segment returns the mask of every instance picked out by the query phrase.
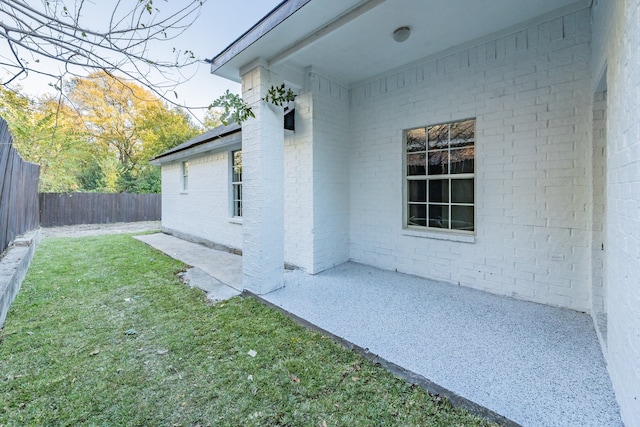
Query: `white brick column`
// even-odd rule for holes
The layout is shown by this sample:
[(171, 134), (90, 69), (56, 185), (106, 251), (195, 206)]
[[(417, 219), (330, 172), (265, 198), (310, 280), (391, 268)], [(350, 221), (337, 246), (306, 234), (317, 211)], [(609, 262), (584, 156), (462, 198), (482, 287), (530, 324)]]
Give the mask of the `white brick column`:
[(255, 117), (244, 122), (242, 126), (243, 178), (243, 288), (258, 294), (265, 294), (283, 286), (284, 274), (284, 146), (283, 109), (262, 100), (270, 86), (281, 84), (280, 77), (269, 71), (263, 63), (259, 62), (242, 69), (243, 100), (252, 107)]

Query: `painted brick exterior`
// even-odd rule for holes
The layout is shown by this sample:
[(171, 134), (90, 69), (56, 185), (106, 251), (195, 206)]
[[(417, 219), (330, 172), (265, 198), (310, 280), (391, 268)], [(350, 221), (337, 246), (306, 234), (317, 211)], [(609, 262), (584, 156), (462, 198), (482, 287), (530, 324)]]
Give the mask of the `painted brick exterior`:
[[(342, 122), (323, 134), (334, 135), (325, 143), (318, 143), (323, 138), (316, 136), (316, 145), (312, 145), (314, 128), (321, 128), (313, 118), (314, 105), (321, 105), (322, 92), (314, 99), (311, 87), (296, 98), (296, 131), (284, 133), (284, 223), (284, 261), (312, 274), (349, 260), (348, 234), (348, 147), (346, 140), (348, 133), (348, 92), (342, 88), (341, 109), (335, 110), (334, 119)], [(189, 191), (181, 191), (181, 161), (162, 164), (163, 219), (163, 228), (194, 240), (241, 250), (243, 246), (242, 218), (231, 218), (230, 191), (230, 151), (241, 148), (240, 144), (218, 152), (199, 154), (189, 158)], [(318, 203), (324, 206), (332, 204), (338, 207), (330, 214), (325, 216), (323, 208), (313, 207), (314, 193)], [(335, 107), (330, 92), (324, 100), (327, 111)], [(316, 81), (313, 91), (323, 91)], [(335, 151), (339, 160), (334, 161), (332, 156)], [(321, 210), (320, 215), (314, 216), (314, 210)], [(317, 176), (313, 175), (314, 170), (322, 171)]]
[[(163, 166), (163, 225), (244, 250), (245, 286), (262, 294), (282, 284), (282, 259), (314, 274), (350, 259), (354, 261), (531, 301), (588, 312), (593, 314), (626, 426), (640, 426), (640, 262), (640, 0), (594, 0), (592, 6), (471, 44), (347, 88), (312, 69), (305, 70), (304, 87), (296, 100), (296, 132), (283, 137), (281, 116), (262, 104), (257, 110), (258, 119), (243, 126), (245, 224), (229, 223), (229, 154), (215, 153), (190, 162), (190, 187), (187, 194), (180, 194), (180, 164)], [(475, 173), (475, 236), (404, 229), (403, 130), (468, 118), (476, 118)], [(279, 77), (258, 66), (243, 75), (244, 99), (253, 105)]]
[(593, 49), (592, 84), (595, 88), (604, 70), (607, 88), (606, 161), (607, 173), (605, 251), (606, 272), (605, 279), (607, 291), (606, 307), (607, 315), (607, 343), (605, 354), (624, 422), (629, 427), (640, 427), (640, 189), (640, 0), (610, 1), (598, 0), (593, 3)]
[(606, 346), (607, 334), (607, 320), (606, 299), (607, 295), (606, 282), (606, 268), (605, 245), (606, 235), (605, 231), (606, 221), (606, 118), (607, 111), (606, 106), (606, 91), (595, 92), (593, 106), (593, 170), (592, 231), (592, 312), (595, 321), (602, 346)]
[[(236, 250), (242, 251), (242, 218), (232, 218), (230, 174), (230, 152), (242, 148), (238, 145), (220, 151), (194, 155), (188, 158), (189, 164), (189, 190), (184, 192), (181, 188), (181, 161), (162, 164), (162, 183), (163, 207), (162, 226), (166, 231), (212, 245), (220, 245)], [(311, 135), (305, 135), (305, 126), (303, 120), (295, 134), (285, 134), (284, 160), (285, 164), (285, 262), (301, 268), (310, 273), (313, 272), (313, 244), (312, 189), (312, 162)], [(304, 95), (297, 100), (297, 114), (304, 116)]]
[(303, 269), (309, 273), (313, 272), (313, 180), (313, 151), (311, 117), (312, 111), (310, 94), (306, 93), (297, 96), (295, 104), (296, 126), (295, 133), (286, 133), (285, 138), (284, 158), (285, 166), (285, 232), (285, 261)]
[(189, 159), (189, 187), (187, 191), (181, 191), (181, 162), (165, 164), (162, 167), (162, 227), (171, 231), (175, 231), (236, 249), (242, 249), (242, 224), (231, 220), (229, 188), (229, 151), (215, 152)]
[(349, 260), (349, 105), (349, 90), (308, 69), (304, 88), (296, 99), (296, 131), (285, 136), (285, 260), (311, 274), (315, 274)]
[(284, 282), (284, 135), (282, 119), (283, 115), (282, 108), (269, 105), (263, 100), (270, 86), (280, 84), (279, 77), (260, 64), (243, 72), (243, 100), (252, 107), (256, 118), (245, 121), (242, 126), (243, 171), (243, 287), (260, 295), (282, 287)]
[[(351, 177), (351, 258), (355, 261), (547, 304), (586, 311), (590, 310), (591, 173), (590, 12), (584, 9), (444, 57), (432, 58), (421, 64), (360, 85), (352, 90)], [(476, 117), (476, 236), (471, 242), (450, 240), (448, 235), (403, 230), (403, 130), (410, 128)]]
[(312, 121), (313, 131), (313, 210), (314, 214), (313, 227), (313, 245), (314, 261), (312, 273), (316, 273), (348, 261), (350, 256), (349, 249), (349, 120), (349, 91), (342, 86), (309, 70), (307, 81), (307, 89), (312, 93), (313, 107)]

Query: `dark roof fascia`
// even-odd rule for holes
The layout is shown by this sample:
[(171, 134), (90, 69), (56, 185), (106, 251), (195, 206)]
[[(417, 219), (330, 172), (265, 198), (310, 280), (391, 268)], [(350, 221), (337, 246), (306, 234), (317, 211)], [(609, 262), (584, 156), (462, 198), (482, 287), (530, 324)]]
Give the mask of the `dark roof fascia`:
[(211, 73), (213, 73), (231, 60), (236, 56), (291, 16), (297, 11), (312, 0), (284, 0), (273, 9), (253, 26), (234, 41), (221, 52), (212, 59), (207, 61), (211, 63)]
[[(198, 153), (224, 147), (235, 143), (241, 140), (241, 126), (237, 124), (230, 125), (217, 127), (200, 135), (199, 135), (188, 141), (162, 153), (149, 161), (153, 165), (159, 165), (170, 162), (188, 155), (195, 154), (193, 149), (206, 144), (209, 145), (196, 153)], [(237, 133), (240, 138), (230, 138)], [(187, 151), (191, 151), (191, 153), (184, 153)]]

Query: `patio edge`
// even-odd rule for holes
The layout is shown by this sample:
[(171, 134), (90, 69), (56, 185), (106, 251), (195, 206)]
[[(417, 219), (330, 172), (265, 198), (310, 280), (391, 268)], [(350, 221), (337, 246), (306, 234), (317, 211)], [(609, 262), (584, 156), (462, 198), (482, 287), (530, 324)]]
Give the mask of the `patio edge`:
[(418, 385), (430, 394), (445, 397), (453, 406), (465, 409), (470, 413), (486, 420), (505, 427), (522, 427), (521, 425), (489, 409), (459, 395), (435, 383), (423, 376), (385, 359), (354, 343), (332, 333), (263, 298), (259, 295), (245, 289), (241, 295), (244, 298), (250, 297), (255, 299), (267, 306), (278, 311), (287, 317), (299, 324), (312, 331), (318, 332), (330, 338), (342, 346), (358, 354), (373, 363), (381, 366), (394, 375), (405, 380), (406, 382)]

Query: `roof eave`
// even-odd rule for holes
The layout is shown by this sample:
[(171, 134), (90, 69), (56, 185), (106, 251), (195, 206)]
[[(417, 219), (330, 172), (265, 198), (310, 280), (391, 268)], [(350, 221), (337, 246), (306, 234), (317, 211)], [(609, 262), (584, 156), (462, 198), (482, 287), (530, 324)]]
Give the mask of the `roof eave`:
[(312, 0), (284, 0), (266, 15), (252, 27), (244, 33), (211, 60), (209, 61), (211, 65), (211, 73), (236, 81), (240, 81), (239, 70), (224, 70), (230, 61), (235, 58), (246, 49), (294, 14), (297, 11)]
[[(222, 126), (200, 135), (185, 143), (164, 152), (150, 160), (150, 165), (158, 166), (188, 157), (200, 153), (224, 148), (235, 144), (242, 141), (241, 132), (241, 127), (236, 125)], [(203, 138), (203, 136), (210, 133), (211, 136)]]

